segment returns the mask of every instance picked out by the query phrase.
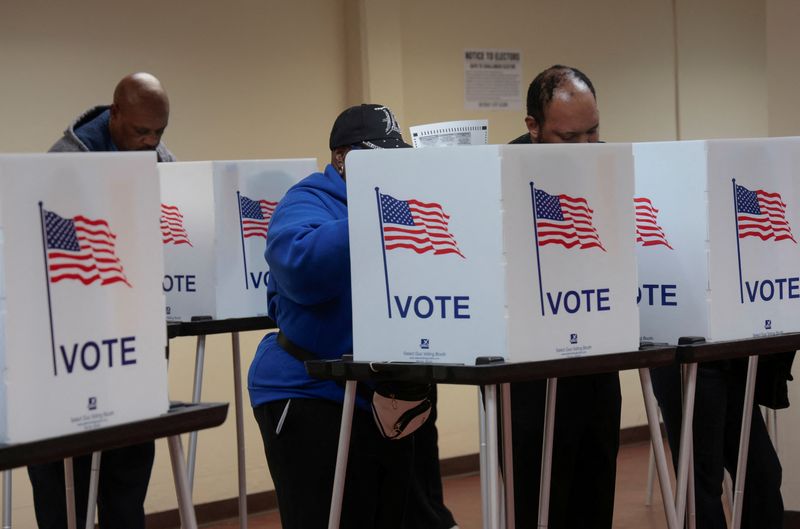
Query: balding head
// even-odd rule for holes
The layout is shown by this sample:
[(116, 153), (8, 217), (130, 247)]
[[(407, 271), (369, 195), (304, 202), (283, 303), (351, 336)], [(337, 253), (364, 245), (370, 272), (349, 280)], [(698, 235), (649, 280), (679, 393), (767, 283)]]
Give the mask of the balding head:
[(533, 81), (528, 90), (526, 124), (533, 143), (558, 143), (569, 142), (578, 143), (599, 141), (599, 115), (594, 87), (588, 77), (578, 69), (560, 65), (555, 65), (543, 71)]
[(169, 119), (169, 102), (166, 92), (157, 78), (148, 73), (134, 73), (123, 78), (116, 86), (109, 124), (109, 128), (113, 141), (120, 151), (138, 150), (153, 150), (158, 146)]

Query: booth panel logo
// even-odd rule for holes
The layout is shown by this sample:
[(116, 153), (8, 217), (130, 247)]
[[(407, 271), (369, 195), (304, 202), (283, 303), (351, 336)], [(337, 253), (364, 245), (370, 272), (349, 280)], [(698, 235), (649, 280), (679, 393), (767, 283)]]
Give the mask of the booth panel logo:
[(430, 254), (438, 258), (462, 260), (466, 258), (459, 248), (456, 238), (450, 230), (450, 216), (439, 202), (427, 202), (416, 199), (398, 199), (375, 188), (377, 209), (381, 238), (388, 318), (414, 318), (423, 320), (458, 319), (469, 319), (469, 295), (462, 293), (431, 292), (420, 294), (401, 294), (393, 291), (391, 278), (401, 274), (424, 275), (426, 262), (422, 261), (412, 270), (393, 264), (387, 253), (394, 251), (410, 251), (417, 255)]
[[(732, 179), (734, 206), (735, 210), (734, 221), (738, 263), (740, 303), (775, 302), (800, 299), (800, 276), (776, 277), (753, 277), (751, 260), (742, 254), (740, 240), (753, 238), (768, 246), (775, 244), (797, 244), (786, 216), (787, 206), (780, 193), (761, 189), (752, 190), (742, 185), (736, 183), (736, 179)], [(763, 259), (763, 253), (769, 253), (770, 247), (759, 249), (759, 259)]]
[(65, 283), (77, 282), (83, 288), (133, 288), (126, 276), (122, 263), (116, 253), (117, 237), (107, 220), (80, 215), (64, 216), (44, 208), (43, 203), (39, 202), (39, 214), (44, 252), (45, 270), (53, 376), (68, 376), (74, 373), (125, 368), (137, 364), (136, 336), (91, 337), (77, 341), (64, 341), (56, 331), (59, 327), (58, 314), (76, 309), (87, 310), (86, 306), (78, 306), (75, 300), (53, 295)]
[(544, 246), (557, 245), (575, 253), (570, 255), (569, 259), (583, 259), (583, 251), (606, 251), (593, 221), (595, 212), (585, 197), (575, 197), (561, 193), (551, 193), (535, 187), (534, 183), (530, 182), (530, 189), (533, 219), (533, 234), (536, 251), (541, 317), (611, 311), (611, 289), (601, 285), (591, 288), (576, 288), (561, 290), (550, 290), (546, 287), (550, 279), (559, 277), (559, 271), (546, 268), (543, 264)]
[[(442, 203), (411, 198), (399, 199), (390, 194), (381, 192), (380, 188), (375, 187), (377, 222), (381, 237), (381, 246), (387, 313), (388, 319), (413, 320), (432, 322), (470, 320), (471, 296), (465, 292), (432, 291), (420, 292), (402, 292), (393, 287), (392, 279), (401, 275), (421, 277), (427, 273), (431, 262), (421, 257), (425, 255), (450, 261), (454, 265), (466, 259), (450, 227), (451, 218)], [(429, 337), (420, 337), (419, 342), (414, 344), (415, 350), (403, 351), (403, 355), (410, 358), (421, 360), (445, 357), (447, 353), (443, 350), (433, 350)], [(399, 262), (392, 259), (392, 254), (400, 252), (410, 252), (417, 257)]]
[[(269, 223), (278, 205), (278, 201), (256, 198), (251, 198), (242, 194), (237, 189), (237, 207), (239, 214), (240, 231), (245, 290), (265, 288), (270, 274), (267, 270), (260, 270), (254, 271), (248, 269), (248, 255), (246, 241), (248, 239), (255, 240), (260, 239), (267, 240)], [(257, 261), (260, 265), (265, 261), (259, 257), (264, 253), (264, 246), (258, 246)]]

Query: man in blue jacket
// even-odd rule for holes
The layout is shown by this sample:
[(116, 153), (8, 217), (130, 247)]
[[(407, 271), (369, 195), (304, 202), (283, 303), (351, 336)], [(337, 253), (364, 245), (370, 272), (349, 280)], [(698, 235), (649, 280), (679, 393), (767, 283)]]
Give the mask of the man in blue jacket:
[(166, 92), (158, 79), (149, 73), (140, 72), (125, 76), (116, 86), (111, 105), (96, 106), (86, 111), (67, 127), (62, 136), (51, 148), (49, 152), (103, 152), (155, 150), (159, 162), (170, 162), (175, 160), (172, 154), (160, 140), (169, 122), (169, 101)]
[[(343, 388), (335, 382), (313, 379), (306, 372), (301, 358), (337, 359), (353, 350), (352, 311), (345, 159), (350, 150), (406, 147), (393, 114), (384, 106), (364, 104), (346, 109), (335, 121), (330, 138), (331, 162), (322, 173), (314, 173), (291, 188), (276, 209), (270, 224), (265, 256), (271, 269), (267, 290), (269, 315), (277, 322), (281, 333), (268, 334), (260, 343), (249, 372), (248, 384), (252, 407), (263, 438), (269, 469), (275, 485), (283, 529), (314, 529), (327, 527), (342, 409)], [(359, 396), (354, 416), (341, 525), (345, 528), (400, 528), (410, 475), (412, 449), (411, 438), (391, 442), (382, 438), (369, 412), (367, 402)]]
[[(174, 156), (160, 141), (169, 121), (169, 99), (159, 80), (149, 73), (141, 72), (127, 75), (116, 85), (112, 105), (93, 107), (77, 118), (64, 132), (62, 137), (51, 147), (50, 152), (100, 152), (154, 150), (160, 162), (174, 161)], [(153, 441), (102, 452), (100, 467), (98, 498), (98, 519), (100, 529), (145, 529), (144, 503), (154, 460), (155, 446)], [(28, 471), (32, 485), (36, 518), (39, 529), (67, 529), (63, 463), (56, 462), (29, 466)], [(85, 523), (91, 464), (91, 456), (87, 455), (74, 458), (74, 479), (77, 526), (83, 527)]]

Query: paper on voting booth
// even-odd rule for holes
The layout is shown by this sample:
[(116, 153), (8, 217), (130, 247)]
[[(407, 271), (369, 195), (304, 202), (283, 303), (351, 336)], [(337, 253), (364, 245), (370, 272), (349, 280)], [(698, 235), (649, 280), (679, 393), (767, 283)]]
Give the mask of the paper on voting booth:
[(404, 361), (473, 364), (480, 356), (500, 356), (515, 362), (630, 351), (638, 348), (638, 313), (635, 302), (636, 274), (633, 216), (633, 164), (630, 144), (569, 146), (485, 146), (350, 152), (347, 177), (353, 299), (354, 358), (366, 361)]
[(644, 340), (674, 343), (682, 336), (702, 336), (709, 340), (740, 339), (800, 331), (800, 250), (796, 241), (800, 214), (800, 138), (664, 142), (635, 144), (636, 191), (641, 335)]
[(163, 268), (158, 223), (159, 187), (155, 153), (79, 153), (0, 156), (0, 224), (3, 234), (2, 253), (4, 292), (0, 354), (3, 422), (0, 426), (0, 440), (13, 443), (51, 437), (157, 416), (168, 409), (164, 322), (164, 297), (160, 289)]
[(194, 317), (211, 317), (215, 319), (250, 317), (266, 315), (266, 289), (268, 270), (264, 255), (269, 220), (276, 205), (291, 186), (317, 170), (316, 159), (297, 159), (293, 160), (267, 160), (180, 162), (159, 165), (162, 192), (161, 209), (162, 242), (164, 246), (165, 266), (163, 289), (167, 297), (167, 321), (189, 321)]
[(462, 145), (486, 145), (488, 141), (488, 120), (471, 120), (467, 121), (453, 121), (414, 126), (410, 127), (413, 148), (425, 147), (438, 147)]

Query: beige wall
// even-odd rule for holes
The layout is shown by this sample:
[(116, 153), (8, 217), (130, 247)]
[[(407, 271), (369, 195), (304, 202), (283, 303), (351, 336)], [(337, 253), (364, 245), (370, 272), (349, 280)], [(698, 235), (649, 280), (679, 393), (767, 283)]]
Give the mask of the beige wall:
[(524, 111), (464, 111), (463, 53), (466, 48), (504, 48), (521, 50), (523, 69), (523, 99), (529, 82), (540, 71), (556, 62), (579, 67), (592, 79), (597, 90), (601, 117), (601, 136), (608, 141), (639, 141), (675, 139), (672, 31), (671, 14), (668, 2), (653, 0), (638, 2), (615, 0), (607, 2), (554, 2), (538, 0), (509, 0), (501, 3), (449, 0), (433, 2), (415, 0), (402, 3), (401, 14), (406, 125), (457, 119), (489, 118), (490, 143), (506, 143), (524, 132)]
[(800, 3), (793, 0), (767, 0), (767, 63), (769, 135), (774, 136), (800, 135), (800, 104), (798, 104), (798, 95), (800, 91), (800, 70), (797, 66), (800, 59), (800, 35), (797, 30), (800, 19)]
[[(367, 100), (391, 105), (403, 126), (455, 119), (488, 118), (491, 143), (504, 143), (523, 132), (523, 111), (464, 111), (463, 50), (474, 47), (521, 49), (525, 95), (529, 80), (543, 68), (557, 62), (581, 67), (596, 84), (602, 121), (601, 136), (608, 141), (640, 141), (798, 133), (798, 108), (791, 97), (800, 78), (790, 66), (796, 63), (798, 9), (793, 0), (627, 0), (558, 2), (539, 0), (507, 0), (495, 3), (470, 0), (385, 2), (380, 0), (306, 0), (298, 3), (273, 0), (232, 0), (225, 3), (145, 0), (125, 5), (94, 0), (71, 4), (38, 0), (3, 0), (0, 4), (0, 152), (45, 151), (69, 121), (89, 106), (107, 102), (119, 77), (134, 70), (150, 70), (162, 79), (172, 98), (171, 123), (164, 140), (181, 160), (315, 156), (325, 164), (330, 123), (343, 106)], [(237, 487), (232, 412), (224, 427), (200, 433), (195, 502), (202, 503), (235, 496)], [(446, 386), (440, 393), (440, 447), (443, 458), (477, 452), (476, 389)], [(209, 338), (204, 393), (205, 400), (231, 400), (232, 391), (229, 337)], [(149, 513), (170, 509), (176, 505), (165, 445), (160, 442), (147, 502)], [(194, 341), (183, 339), (173, 342), (170, 379), (171, 398), (190, 398)], [(249, 492), (271, 489), (258, 430), (249, 411), (245, 414)], [(623, 373), (623, 427), (645, 423), (637, 374)], [(14, 514), (16, 527), (32, 527), (30, 490), (23, 470), (15, 474)], [(261, 333), (248, 333), (242, 338), (243, 368), (247, 368)], [(794, 483), (787, 505), (800, 501), (800, 483)]]
[(767, 136), (766, 59), (766, 39), (765, 4), (763, 0), (677, 0), (677, 33), (680, 134), (680, 139), (692, 139)]
[(0, 152), (45, 151), (73, 119), (90, 106), (109, 103), (115, 83), (128, 72), (146, 70), (159, 76), (171, 97), (171, 123), (163, 139), (180, 160), (300, 157), (329, 158), (327, 147), (329, 126), (345, 102), (345, 53), (343, 1), (309, 0), (298, 2), (239, 0), (232, 2), (209, 2), (144, 0), (126, 4), (92, 0), (77, 3), (36, 0), (3, 0), (0, 4), (0, 114), (5, 125), (0, 133)]

